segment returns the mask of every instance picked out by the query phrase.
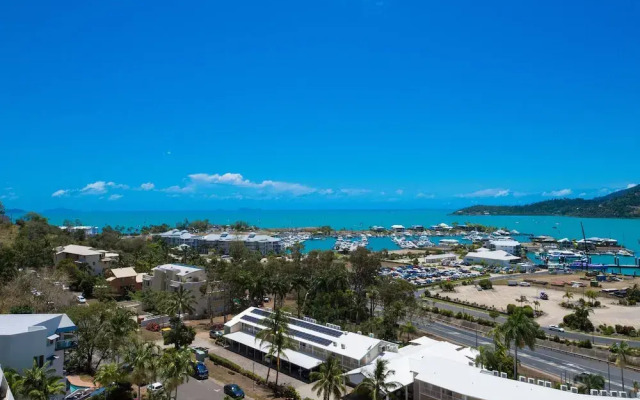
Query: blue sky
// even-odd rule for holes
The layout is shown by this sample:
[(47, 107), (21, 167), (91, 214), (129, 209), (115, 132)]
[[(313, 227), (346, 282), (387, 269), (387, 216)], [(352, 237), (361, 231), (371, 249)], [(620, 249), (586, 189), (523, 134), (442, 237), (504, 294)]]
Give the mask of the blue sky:
[(560, 196), (594, 196), (630, 186), (640, 179), (640, 113), (640, 3), (634, 0), (603, 1), (428, 1), (370, 0), (177, 2), (160, 0), (142, 1), (7, 2), (0, 16), (0, 197), (5, 206), (40, 210), (60, 207), (93, 210), (128, 209), (285, 208), (448, 207), (479, 203), (516, 204)]

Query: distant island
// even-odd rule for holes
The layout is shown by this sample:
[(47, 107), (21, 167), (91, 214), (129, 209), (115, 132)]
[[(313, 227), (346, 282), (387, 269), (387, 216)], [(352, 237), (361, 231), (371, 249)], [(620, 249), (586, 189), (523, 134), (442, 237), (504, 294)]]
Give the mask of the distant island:
[(552, 215), (582, 217), (619, 218), (640, 218), (640, 185), (631, 188), (618, 191), (608, 195), (587, 200), (578, 198), (574, 199), (556, 199), (518, 206), (494, 206), (480, 205), (464, 208), (454, 212), (455, 215)]

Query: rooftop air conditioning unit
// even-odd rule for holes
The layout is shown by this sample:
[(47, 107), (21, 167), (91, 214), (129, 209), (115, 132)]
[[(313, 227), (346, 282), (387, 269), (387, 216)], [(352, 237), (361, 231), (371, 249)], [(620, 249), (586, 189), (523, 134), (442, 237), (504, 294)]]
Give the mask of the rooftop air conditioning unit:
[(560, 386), (560, 390), (563, 391), (568, 391), (568, 386), (563, 384), (563, 385)]
[(493, 371), (492, 371), (494, 376), (495, 376), (499, 377), (500, 373), (499, 371), (495, 370)]
[(357, 331), (358, 336), (359, 335), (362, 335), (362, 331)]
[(526, 383), (527, 381), (527, 377), (525, 376), (521, 376), (523, 375), (519, 376), (519, 381), (522, 382)]
[(608, 392), (605, 390), (600, 390), (599, 394), (601, 395), (599, 396), (604, 396), (608, 397)]
[(594, 396), (598, 396), (599, 392), (597, 389), (591, 389), (590, 391), (590, 395)]
[(615, 398), (619, 397), (619, 392), (617, 391), (610, 391), (610, 397), (617, 397)]
[(571, 394), (572, 393), (573, 393), (577, 394), (578, 392), (578, 388), (576, 387), (572, 387), (574, 386), (570, 387)]
[(346, 345), (345, 344), (341, 344), (341, 348), (344, 349), (346, 348)]
[(544, 380), (538, 379), (537, 381), (537, 385), (541, 386), (545, 386), (545, 384)]
[(500, 375), (501, 378), (506, 378), (508, 377), (507, 373), (503, 372), (501, 372)]
[(533, 378), (528, 378), (528, 383), (531, 384), (535, 384), (535, 379)]
[(374, 333), (369, 333), (369, 335), (367, 335), (371, 338), (374, 338)]
[(619, 397), (622, 398), (628, 398), (627, 392), (621, 391), (619, 391)]
[(552, 387), (552, 382), (548, 381), (545, 381), (545, 387), (550, 388)]
[(337, 343), (335, 342), (333, 342), (333, 346), (336, 347), (337, 347)]

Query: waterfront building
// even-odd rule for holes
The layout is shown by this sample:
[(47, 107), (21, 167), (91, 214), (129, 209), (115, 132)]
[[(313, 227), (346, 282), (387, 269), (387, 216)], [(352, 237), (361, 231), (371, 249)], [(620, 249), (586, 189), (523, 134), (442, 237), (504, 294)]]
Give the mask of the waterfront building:
[(394, 233), (402, 233), (405, 231), (405, 227), (402, 225), (393, 225), (392, 224), (391, 229)]
[(238, 242), (243, 243), (248, 250), (260, 252), (263, 255), (284, 253), (285, 247), (282, 239), (267, 235), (257, 234), (253, 232), (246, 234), (234, 234), (226, 232), (203, 235), (194, 235), (185, 230), (182, 231), (175, 229), (163, 233), (158, 235), (169, 244), (173, 246), (187, 245), (194, 248), (200, 253), (205, 254), (212, 250), (228, 256), (232, 242)]
[(503, 250), (495, 250), (495, 251), (483, 248), (481, 248), (476, 251), (467, 253), (463, 261), (470, 264), (485, 264), (489, 266), (509, 267), (520, 261), (520, 257), (512, 255)]
[(64, 259), (70, 259), (78, 264), (85, 264), (89, 266), (95, 276), (103, 273), (105, 269), (109, 269), (116, 265), (119, 258), (119, 254), (111, 251), (95, 249), (87, 246), (73, 245), (61, 246), (55, 249), (54, 262), (56, 266)]
[[(309, 372), (315, 369), (331, 355), (335, 356), (344, 370), (348, 371), (366, 365), (381, 354), (387, 352), (398, 352), (398, 345), (367, 335), (344, 331), (338, 326), (330, 324), (320, 324), (310, 318), (299, 319), (290, 317), (289, 322), (289, 333), (293, 338), (293, 348), (285, 350), (286, 357), (281, 357), (282, 370), (292, 375), (308, 377)], [(237, 315), (225, 324), (224, 331), (224, 337), (230, 345), (230, 349), (254, 360), (264, 361), (269, 347), (265, 342), (262, 346), (255, 335), (265, 327), (261, 321), (271, 314), (271, 310), (250, 307)]]
[(73, 233), (74, 232), (83, 231), (86, 237), (98, 235), (97, 234), (99, 233), (99, 228), (96, 226), (59, 226), (60, 230), (65, 230)]
[(502, 250), (510, 254), (516, 256), (520, 256), (522, 248), (520, 242), (513, 240), (491, 240), (488, 244), (489, 250)]
[(180, 264), (165, 264), (153, 268), (151, 274), (144, 274), (142, 277), (142, 290), (148, 290), (170, 292), (176, 292), (182, 287), (192, 293), (195, 298), (194, 312), (194, 316), (219, 315), (224, 311), (224, 293), (221, 289), (208, 294), (203, 294), (201, 290), (201, 286), (207, 286), (207, 278), (206, 271), (199, 267)]
[(18, 371), (32, 368), (34, 360), (40, 366), (47, 362), (55, 369), (57, 375), (62, 376), (65, 351), (77, 345), (76, 332), (76, 327), (66, 314), (7, 314), (0, 316), (0, 364), (4, 369), (11, 368)]

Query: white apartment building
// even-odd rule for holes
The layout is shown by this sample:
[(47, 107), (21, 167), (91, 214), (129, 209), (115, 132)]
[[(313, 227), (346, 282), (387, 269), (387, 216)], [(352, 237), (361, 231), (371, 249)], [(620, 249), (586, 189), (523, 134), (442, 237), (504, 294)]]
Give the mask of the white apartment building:
[(207, 284), (207, 278), (205, 270), (199, 267), (180, 264), (165, 264), (152, 269), (152, 274), (145, 274), (142, 278), (142, 289), (145, 290), (172, 292), (178, 291), (181, 286), (186, 290), (191, 291), (196, 300), (194, 308), (194, 314), (198, 316), (208, 315), (210, 308), (214, 316), (222, 313), (224, 308), (224, 299), (222, 290), (217, 295), (210, 297), (202, 294), (200, 287)]
[(95, 249), (87, 246), (73, 245), (69, 245), (65, 246), (61, 246), (55, 249), (54, 262), (56, 266), (64, 259), (70, 259), (79, 264), (87, 264), (92, 270), (94, 275), (98, 275), (103, 274), (104, 270), (107, 269), (114, 268), (118, 261), (119, 257), (118, 253)]
[(207, 253), (210, 249), (226, 255), (229, 254), (231, 244), (235, 242), (240, 242), (244, 244), (246, 248), (252, 251), (260, 252), (263, 256), (270, 253), (279, 254), (285, 251), (282, 239), (267, 235), (257, 234), (253, 232), (246, 234), (235, 234), (226, 232), (203, 235), (194, 235), (185, 230), (174, 229), (158, 235), (169, 244), (174, 246), (183, 245), (187, 245), (197, 249), (201, 253)]
[(62, 376), (64, 357), (64, 351), (77, 345), (75, 333), (76, 327), (66, 314), (6, 314), (0, 316), (0, 364), (4, 369), (11, 368), (19, 371), (33, 367), (34, 359), (40, 366), (50, 361), (51, 367), (55, 369), (57, 375)]
[(58, 227), (62, 230), (66, 230), (72, 232), (83, 231), (85, 234), (85, 236), (94, 236), (98, 234), (99, 230), (100, 229), (96, 226), (60, 226)]
[[(342, 331), (339, 326), (329, 324), (323, 325), (310, 318), (299, 319), (290, 317), (288, 330), (293, 339), (293, 348), (285, 350), (286, 357), (281, 357), (281, 369), (290, 374), (304, 376), (324, 362), (329, 356), (333, 355), (338, 359), (345, 370), (350, 370), (365, 365), (384, 352), (398, 352), (398, 346), (386, 341), (357, 333)], [(229, 343), (232, 350), (258, 361), (265, 361), (265, 356), (268, 352), (268, 345), (256, 339), (256, 333), (265, 328), (262, 321), (271, 314), (271, 310), (251, 307), (245, 310), (226, 323), (224, 329), (224, 336)]]
[(488, 246), (490, 250), (501, 250), (515, 256), (520, 256), (522, 247), (519, 241), (513, 240), (490, 240)]

